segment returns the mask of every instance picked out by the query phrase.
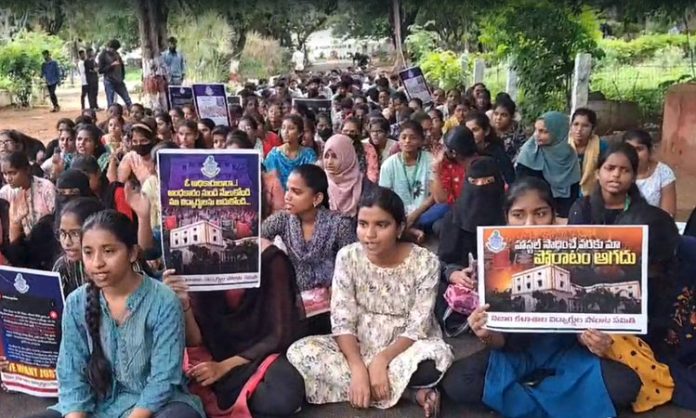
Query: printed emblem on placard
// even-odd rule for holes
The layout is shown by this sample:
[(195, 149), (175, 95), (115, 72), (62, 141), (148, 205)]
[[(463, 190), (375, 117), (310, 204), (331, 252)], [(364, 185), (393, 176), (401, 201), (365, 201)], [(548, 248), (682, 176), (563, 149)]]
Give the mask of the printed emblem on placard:
[(214, 178), (219, 174), (221, 170), (218, 164), (212, 155), (206, 158), (203, 164), (201, 169), (201, 173), (208, 178)]
[(492, 234), (489, 238), (486, 243), (486, 248), (493, 253), (498, 253), (502, 251), (506, 248), (506, 244), (499, 230), (494, 230)]
[(14, 283), (15, 288), (19, 293), (24, 294), (28, 292), (29, 290), (29, 286), (21, 273), (17, 273)]

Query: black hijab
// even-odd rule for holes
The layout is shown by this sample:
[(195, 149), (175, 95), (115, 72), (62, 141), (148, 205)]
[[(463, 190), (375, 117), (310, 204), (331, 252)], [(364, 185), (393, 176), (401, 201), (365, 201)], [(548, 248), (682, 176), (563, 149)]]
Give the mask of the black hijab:
[(465, 231), (476, 233), (478, 226), (505, 225), (504, 206), (505, 183), (495, 160), (489, 157), (481, 157), (472, 161), (466, 171), (466, 183), (463, 187), (460, 197), (456, 200), (452, 209), (453, 213), (452, 218), (453, 224)]

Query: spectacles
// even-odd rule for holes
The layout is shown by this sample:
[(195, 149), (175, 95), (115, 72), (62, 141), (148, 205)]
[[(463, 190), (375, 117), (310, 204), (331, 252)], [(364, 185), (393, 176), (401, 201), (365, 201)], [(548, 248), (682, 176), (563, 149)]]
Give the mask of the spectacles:
[(78, 241), (82, 240), (81, 239), (82, 232), (79, 230), (72, 230), (68, 231), (62, 230), (60, 230), (56, 232), (56, 236), (58, 240), (63, 241), (67, 241), (69, 237), (69, 239), (73, 242)]

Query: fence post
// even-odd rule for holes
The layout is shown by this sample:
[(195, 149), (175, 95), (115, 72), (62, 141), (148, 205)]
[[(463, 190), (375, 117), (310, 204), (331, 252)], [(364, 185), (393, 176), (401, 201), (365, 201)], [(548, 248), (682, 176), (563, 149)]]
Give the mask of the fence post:
[(480, 59), (475, 60), (474, 73), (474, 84), (484, 82), (485, 70), (486, 66), (484, 60)]
[(579, 53), (576, 57), (573, 77), (572, 94), (572, 107), (571, 112), (574, 112), (578, 108), (586, 106), (588, 102), (590, 75), (591, 72), (592, 58), (591, 54), (583, 53)]
[(513, 101), (517, 101), (517, 96), (518, 90), (517, 86), (518, 80), (518, 76), (512, 65), (512, 61), (510, 60), (507, 67), (507, 80), (506, 87), (505, 91), (509, 94)]

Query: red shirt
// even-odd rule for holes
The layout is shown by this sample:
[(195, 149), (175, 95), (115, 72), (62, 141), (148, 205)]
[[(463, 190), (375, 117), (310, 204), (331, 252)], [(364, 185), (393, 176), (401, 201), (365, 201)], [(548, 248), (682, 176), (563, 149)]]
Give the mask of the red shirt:
[(269, 152), (276, 146), (282, 145), (282, 141), (279, 136), (272, 132), (268, 132), (263, 140), (263, 147), (264, 157), (266, 157)]
[(460, 195), (465, 181), (466, 171), (464, 166), (447, 160), (442, 161), (439, 173), (439, 179), (443, 189), (448, 193), (447, 202), (449, 205), (453, 204)]

